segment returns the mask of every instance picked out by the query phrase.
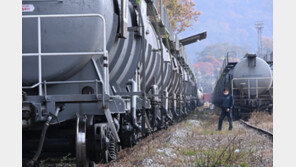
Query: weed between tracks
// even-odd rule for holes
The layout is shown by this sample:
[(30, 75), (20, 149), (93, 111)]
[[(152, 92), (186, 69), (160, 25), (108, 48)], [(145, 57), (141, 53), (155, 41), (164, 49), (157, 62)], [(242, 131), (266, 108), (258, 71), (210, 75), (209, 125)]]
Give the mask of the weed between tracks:
[[(180, 157), (177, 166), (194, 166), (203, 167), (234, 166), (248, 166), (248, 157), (253, 153), (253, 149), (248, 149), (244, 150), (241, 146), (241, 141), (238, 136), (242, 131), (235, 130), (235, 134), (230, 137), (229, 135), (234, 132), (226, 130), (228, 125), (224, 125), (223, 131), (216, 131), (218, 117), (216, 113), (208, 110), (194, 113), (201, 122), (199, 128), (191, 126), (190, 125), (193, 135), (193, 140), (187, 138), (187, 143), (192, 147), (184, 146), (179, 153)], [(185, 123), (185, 126), (188, 122), (188, 119)], [(222, 138), (224, 134), (226, 138)], [(199, 141), (194, 139), (201, 139)], [(214, 139), (218, 136), (217, 140)]]
[(133, 148), (126, 149), (119, 153), (119, 159), (107, 165), (99, 165), (102, 166), (192, 166), (203, 167), (238, 166), (242, 167), (249, 166), (272, 166), (272, 143), (267, 139), (251, 131), (249, 131), (238, 123), (234, 122), (234, 128), (232, 131), (228, 131), (228, 123), (224, 121), (222, 131), (216, 131), (218, 120), (218, 110), (210, 110), (200, 108), (190, 115), (187, 120), (185, 120), (166, 129), (149, 136), (141, 141)]

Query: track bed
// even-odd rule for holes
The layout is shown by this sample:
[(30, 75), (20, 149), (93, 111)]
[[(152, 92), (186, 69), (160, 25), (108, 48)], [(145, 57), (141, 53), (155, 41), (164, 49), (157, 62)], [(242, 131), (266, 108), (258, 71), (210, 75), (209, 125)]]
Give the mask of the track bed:
[[(136, 146), (122, 150), (119, 154), (117, 160), (107, 164), (99, 164), (96, 166), (170, 166), (210, 166), (214, 165), (219, 166), (235, 165), (244, 166), (272, 166), (273, 156), (273, 147), (272, 141), (253, 130), (248, 128), (237, 121), (234, 124), (234, 128), (232, 131), (228, 131), (228, 124), (225, 118), (222, 131), (216, 131), (218, 120), (218, 110), (211, 110), (204, 108), (198, 108), (185, 120), (170, 127), (166, 130), (159, 131), (138, 142)], [(62, 162), (63, 166), (74, 166), (75, 162), (71, 163), (66, 161), (67, 158), (63, 157), (64, 161)], [(44, 160), (42, 166), (48, 166)]]

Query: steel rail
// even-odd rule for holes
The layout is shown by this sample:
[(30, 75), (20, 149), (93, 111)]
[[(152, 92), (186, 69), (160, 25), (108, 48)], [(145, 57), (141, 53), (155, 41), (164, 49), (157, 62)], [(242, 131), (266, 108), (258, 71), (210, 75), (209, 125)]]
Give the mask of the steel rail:
[(273, 139), (273, 133), (270, 132), (256, 126), (252, 125), (245, 121), (241, 119), (239, 121), (246, 126), (259, 132), (260, 133), (267, 135), (272, 141)]

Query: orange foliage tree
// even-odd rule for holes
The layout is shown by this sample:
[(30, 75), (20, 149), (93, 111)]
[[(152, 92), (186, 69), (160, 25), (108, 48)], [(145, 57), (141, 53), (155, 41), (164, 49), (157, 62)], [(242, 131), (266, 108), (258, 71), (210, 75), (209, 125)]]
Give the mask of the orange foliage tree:
[(201, 15), (201, 12), (196, 10), (194, 7), (196, 6), (196, 3), (191, 0), (162, 0), (164, 5), (166, 8), (170, 17), (170, 20), (173, 27), (177, 32), (178, 33), (179, 33), (186, 30), (186, 28), (190, 27), (193, 28), (193, 21), (197, 21), (199, 16)]

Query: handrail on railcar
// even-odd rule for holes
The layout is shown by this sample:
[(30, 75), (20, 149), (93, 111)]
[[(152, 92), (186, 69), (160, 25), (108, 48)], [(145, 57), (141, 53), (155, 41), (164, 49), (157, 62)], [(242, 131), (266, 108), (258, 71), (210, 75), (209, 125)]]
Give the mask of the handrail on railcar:
[[(33, 18), (37, 18), (38, 34), (38, 53), (22, 53), (23, 58), (24, 57), (33, 56), (38, 56), (38, 83), (35, 84), (31, 86), (25, 86), (21, 88), (26, 89), (31, 89), (36, 87), (39, 86), (39, 95), (41, 96), (43, 95), (42, 86), (43, 82), (42, 81), (42, 63), (41, 56), (60, 56), (87, 55), (101, 55), (106, 57), (108, 54), (106, 48), (106, 24), (104, 16), (100, 14), (58, 14), (56, 15), (23, 15), (22, 18), (24, 19)], [(42, 53), (41, 36), (41, 18), (73, 18), (75, 17), (97, 17), (102, 20), (103, 24), (103, 51), (97, 52), (72, 52), (52, 53)], [(104, 81), (107, 82), (105, 77)], [(107, 86), (106, 82), (104, 85)], [(64, 81), (59, 81), (62, 82)]]

